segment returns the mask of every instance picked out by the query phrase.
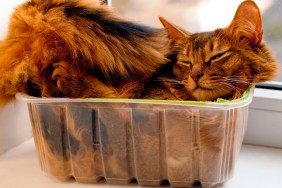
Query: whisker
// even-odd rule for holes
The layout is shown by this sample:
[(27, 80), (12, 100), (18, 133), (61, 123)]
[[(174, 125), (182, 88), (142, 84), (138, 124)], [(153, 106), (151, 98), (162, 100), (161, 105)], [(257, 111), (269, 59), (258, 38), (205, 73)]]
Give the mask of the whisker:
[(179, 84), (183, 85), (184, 83), (181, 81), (172, 79), (160, 80), (162, 79), (158, 80), (150, 80), (148, 81), (157, 82), (169, 82), (177, 84)]
[(243, 78), (240, 76), (230, 76), (226, 77), (221, 77), (224, 79), (237, 80), (245, 80), (250, 81), (253, 79), (249, 78)]
[(228, 83), (224, 82), (222, 84), (227, 86), (235, 90), (236, 91), (240, 91), (238, 92), (246, 91), (244, 89), (240, 88)]
[(223, 80), (228, 82), (229, 83), (243, 83), (249, 85), (254, 84), (256, 83), (250, 82), (247, 80), (248, 81), (237, 79), (235, 79), (223, 77)]

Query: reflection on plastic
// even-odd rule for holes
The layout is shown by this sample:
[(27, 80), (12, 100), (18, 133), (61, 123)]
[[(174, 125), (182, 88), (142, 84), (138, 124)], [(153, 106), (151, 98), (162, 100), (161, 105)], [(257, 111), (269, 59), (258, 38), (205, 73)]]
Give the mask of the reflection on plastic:
[(63, 180), (73, 178), (79, 182), (95, 183), (102, 179), (111, 184), (127, 184), (135, 180), (139, 185), (152, 186), (160, 186), (164, 181), (175, 187), (191, 187), (196, 182), (200, 182), (203, 187), (210, 187), (225, 182), (232, 177), (235, 162), (240, 149), (246, 127), (248, 115), (248, 106), (252, 98), (252, 93), (239, 106), (234, 103), (228, 105), (182, 105), (169, 103), (157, 104), (143, 103), (95, 101), (75, 102), (52, 102), (51, 98), (49, 103), (28, 102), (36, 146), (42, 170), (48, 174)]

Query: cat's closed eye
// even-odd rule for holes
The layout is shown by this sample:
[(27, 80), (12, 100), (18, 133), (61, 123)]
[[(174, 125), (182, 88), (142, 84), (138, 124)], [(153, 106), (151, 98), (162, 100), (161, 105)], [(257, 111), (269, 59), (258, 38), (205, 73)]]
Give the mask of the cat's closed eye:
[(214, 62), (218, 61), (219, 60), (223, 57), (223, 54), (224, 56), (226, 52), (222, 52), (217, 54), (213, 56), (212, 56), (206, 64), (207, 66), (211, 66), (211, 63)]
[(226, 53), (224, 52), (217, 54), (211, 57), (210, 60), (210, 61), (214, 61), (219, 59)]
[(190, 61), (181, 61), (181, 63), (188, 65), (192, 65), (192, 62)]

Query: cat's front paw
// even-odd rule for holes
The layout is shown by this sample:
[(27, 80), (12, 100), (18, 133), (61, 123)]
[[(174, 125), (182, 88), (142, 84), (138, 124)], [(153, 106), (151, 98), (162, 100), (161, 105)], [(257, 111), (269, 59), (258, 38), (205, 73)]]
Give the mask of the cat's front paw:
[(80, 75), (80, 71), (76, 66), (64, 61), (63, 61), (53, 64), (54, 72), (53, 70), (52, 76), (52, 80), (54, 80), (59, 90), (64, 96), (65, 97), (79, 97), (83, 91), (84, 89), (85, 84), (84, 83), (83, 76)]

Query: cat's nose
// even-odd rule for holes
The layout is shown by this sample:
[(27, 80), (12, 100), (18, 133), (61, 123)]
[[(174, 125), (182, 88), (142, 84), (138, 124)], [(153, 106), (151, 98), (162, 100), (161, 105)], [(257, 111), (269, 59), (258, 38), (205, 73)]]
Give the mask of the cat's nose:
[(192, 72), (190, 76), (191, 76), (191, 77), (196, 83), (203, 75), (202, 71), (194, 71), (196, 72)]

